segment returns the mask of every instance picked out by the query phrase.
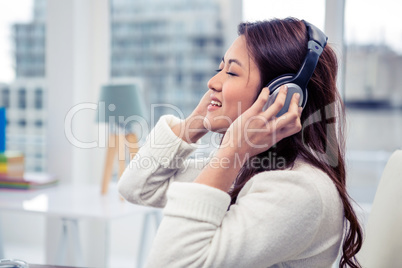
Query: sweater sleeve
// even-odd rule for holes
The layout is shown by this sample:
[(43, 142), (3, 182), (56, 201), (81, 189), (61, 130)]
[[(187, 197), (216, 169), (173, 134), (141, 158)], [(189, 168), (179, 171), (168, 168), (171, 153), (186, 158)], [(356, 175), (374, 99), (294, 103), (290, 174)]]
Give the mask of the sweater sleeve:
[(186, 159), (196, 148), (196, 144), (189, 144), (176, 136), (170, 128), (179, 123), (180, 119), (171, 115), (164, 115), (160, 119), (148, 136), (146, 141), (126, 168), (118, 182), (118, 191), (126, 200), (132, 203), (157, 207), (164, 207), (166, 203), (166, 192), (172, 181), (193, 181), (205, 164), (203, 159)]
[[(305, 176), (293, 171), (259, 173), (247, 183), (238, 199), (237, 203), (228, 209), (230, 198), (228, 194), (217, 189), (195, 183), (185, 183), (175, 182), (168, 192), (168, 202), (164, 210), (164, 218), (160, 226), (148, 259), (147, 267), (254, 267), (269, 267), (275, 264), (297, 259), (303, 259), (316, 255), (333, 247), (335, 254), (328, 259), (321, 261), (320, 267), (329, 267), (331, 262), (335, 260), (342, 231), (342, 220), (328, 221), (330, 231), (322, 237), (319, 231), (324, 217), (324, 206), (319, 192), (313, 184), (306, 182)], [(335, 202), (335, 212), (332, 217), (341, 219), (338, 202)], [(302, 265), (296, 265), (290, 267), (318, 267), (312, 263)]]

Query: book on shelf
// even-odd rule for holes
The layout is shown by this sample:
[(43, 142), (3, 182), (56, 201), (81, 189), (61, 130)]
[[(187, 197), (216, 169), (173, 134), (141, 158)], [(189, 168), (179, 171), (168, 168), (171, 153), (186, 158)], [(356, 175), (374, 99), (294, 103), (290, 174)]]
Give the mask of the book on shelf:
[(49, 174), (43, 173), (26, 173), (21, 177), (12, 177), (0, 176), (0, 188), (15, 189), (35, 189), (47, 187), (54, 185), (58, 183), (58, 179), (54, 176)]
[(0, 154), (0, 177), (14, 177), (18, 178), (23, 177), (24, 173), (24, 165), (25, 163), (24, 158), (25, 160), (23, 153), (18, 151), (6, 151), (1, 153)]

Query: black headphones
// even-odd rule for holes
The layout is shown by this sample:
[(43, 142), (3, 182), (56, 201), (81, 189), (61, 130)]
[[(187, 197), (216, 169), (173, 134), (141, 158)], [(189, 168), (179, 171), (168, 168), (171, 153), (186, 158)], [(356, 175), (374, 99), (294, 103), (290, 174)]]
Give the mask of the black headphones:
[(307, 54), (301, 67), (297, 74), (285, 74), (277, 77), (267, 84), (267, 86), (270, 91), (270, 95), (269, 99), (262, 109), (264, 111), (273, 104), (279, 92), (280, 86), (287, 84), (288, 91), (284, 106), (278, 113), (276, 116), (278, 117), (287, 112), (290, 104), (291, 99), (294, 93), (299, 93), (300, 97), (299, 106), (304, 108), (306, 104), (308, 95), (307, 85), (314, 71), (320, 56), (327, 42), (328, 37), (319, 29), (315, 26), (303, 20), (304, 23), (308, 31), (308, 37), (309, 37)]

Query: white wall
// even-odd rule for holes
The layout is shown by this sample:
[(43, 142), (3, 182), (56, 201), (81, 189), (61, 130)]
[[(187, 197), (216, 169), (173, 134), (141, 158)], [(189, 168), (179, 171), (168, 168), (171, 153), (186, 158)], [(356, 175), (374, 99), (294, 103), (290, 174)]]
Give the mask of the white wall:
[[(50, 114), (48, 124), (48, 166), (49, 172), (57, 175), (63, 183), (68, 182), (78, 185), (82, 183), (96, 183), (100, 185), (104, 161), (103, 157), (104, 148), (98, 148), (98, 125), (96, 121), (96, 105), (101, 85), (109, 81), (109, 0), (62, 0), (54, 1), (48, 0), (47, 5), (47, 50), (46, 59), (49, 99), (48, 110)], [(86, 249), (87, 265), (101, 267), (104, 259), (97, 257), (104, 253), (106, 245), (103, 243), (105, 234), (98, 231), (103, 227), (101, 222), (93, 222), (89, 228), (82, 227), (81, 235), (92, 242)], [(47, 263), (54, 263), (54, 251), (58, 241), (57, 237), (61, 228), (58, 219), (48, 219), (48, 236), (46, 242), (46, 249), (48, 253)], [(71, 112), (78, 107), (82, 107), (73, 113)]]
[[(82, 1), (61, 0), (59, 1), (47, 1), (47, 50), (46, 59), (49, 101), (48, 108), (49, 113), (48, 128), (48, 162), (49, 172), (56, 174), (64, 182), (95, 182), (99, 182), (102, 172), (103, 159), (99, 157), (100, 148), (85, 149), (79, 148), (92, 142), (97, 142), (98, 136), (98, 126), (95, 120), (96, 111), (91, 108), (81, 109), (75, 113), (71, 124), (65, 121), (67, 115), (71, 114), (71, 109), (79, 104), (83, 108), (88, 107), (97, 102), (100, 86), (109, 80), (109, 9), (107, 0), (90, 0)], [(66, 131), (71, 129), (74, 139), (66, 136)]]

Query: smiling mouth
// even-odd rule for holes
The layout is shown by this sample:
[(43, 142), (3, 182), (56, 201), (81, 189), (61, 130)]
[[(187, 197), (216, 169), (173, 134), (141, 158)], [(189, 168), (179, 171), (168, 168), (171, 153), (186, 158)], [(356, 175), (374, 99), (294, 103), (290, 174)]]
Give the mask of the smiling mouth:
[(221, 102), (212, 100), (210, 103), (212, 106), (222, 107), (222, 103)]

